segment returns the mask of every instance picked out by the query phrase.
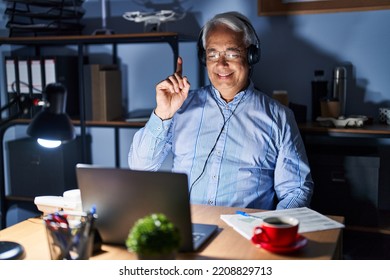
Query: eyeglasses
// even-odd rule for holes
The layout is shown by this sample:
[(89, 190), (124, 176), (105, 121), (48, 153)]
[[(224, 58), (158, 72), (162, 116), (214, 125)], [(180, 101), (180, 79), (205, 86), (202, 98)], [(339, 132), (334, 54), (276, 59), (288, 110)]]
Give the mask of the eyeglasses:
[(223, 51), (219, 51), (211, 50), (207, 51), (207, 60), (214, 62), (218, 61), (221, 55), (225, 55), (224, 56), (227, 61), (234, 61), (241, 57), (241, 51), (238, 49), (232, 49), (230, 50)]

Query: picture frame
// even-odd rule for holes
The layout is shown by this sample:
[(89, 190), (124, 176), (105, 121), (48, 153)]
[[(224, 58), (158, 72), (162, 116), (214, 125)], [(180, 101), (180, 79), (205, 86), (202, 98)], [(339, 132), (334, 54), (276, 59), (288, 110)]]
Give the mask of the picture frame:
[(258, 15), (263, 16), (283, 15), (294, 14), (302, 14), (325, 13), (337, 12), (360, 11), (390, 9), (390, 0), (258, 0)]

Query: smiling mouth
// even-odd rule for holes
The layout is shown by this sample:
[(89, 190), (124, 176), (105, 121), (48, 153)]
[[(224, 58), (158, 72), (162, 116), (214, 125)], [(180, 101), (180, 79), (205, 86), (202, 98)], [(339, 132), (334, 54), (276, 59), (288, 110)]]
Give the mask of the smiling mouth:
[(225, 78), (230, 76), (234, 73), (229, 73), (225, 74), (221, 73), (217, 73), (217, 76), (221, 78)]

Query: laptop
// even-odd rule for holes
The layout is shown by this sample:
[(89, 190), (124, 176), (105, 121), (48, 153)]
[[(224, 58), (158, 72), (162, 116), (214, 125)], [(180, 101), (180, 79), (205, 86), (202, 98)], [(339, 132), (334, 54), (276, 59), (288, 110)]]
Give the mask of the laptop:
[(80, 190), (83, 210), (88, 211), (95, 205), (98, 217), (96, 221), (96, 227), (104, 243), (109, 244), (124, 245), (130, 230), (137, 220), (152, 213), (162, 213), (178, 227), (181, 237), (180, 252), (187, 252), (198, 251), (217, 230), (217, 225), (192, 223), (188, 191), (188, 178), (186, 174), (159, 171), (155, 172), (96, 166), (85, 164), (76, 164), (76, 172), (77, 182)]

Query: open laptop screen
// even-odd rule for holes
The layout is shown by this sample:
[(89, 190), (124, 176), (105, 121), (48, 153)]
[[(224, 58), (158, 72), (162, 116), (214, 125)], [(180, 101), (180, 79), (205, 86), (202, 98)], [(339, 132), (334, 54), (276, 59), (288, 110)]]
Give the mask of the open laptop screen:
[[(86, 211), (95, 206), (98, 217), (96, 225), (104, 243), (124, 245), (130, 230), (136, 221), (140, 218), (153, 213), (162, 213), (178, 227), (181, 235), (181, 246), (180, 251), (194, 251), (199, 245), (195, 246), (193, 242), (193, 226), (191, 222), (191, 216), (188, 192), (188, 178), (186, 174), (166, 172), (137, 171), (133, 170), (107, 167), (101, 167), (83, 164), (78, 164), (76, 167), (77, 180), (81, 195), (83, 210)], [(217, 227), (212, 225), (208, 235), (215, 231)], [(195, 230), (199, 231), (199, 227)]]

